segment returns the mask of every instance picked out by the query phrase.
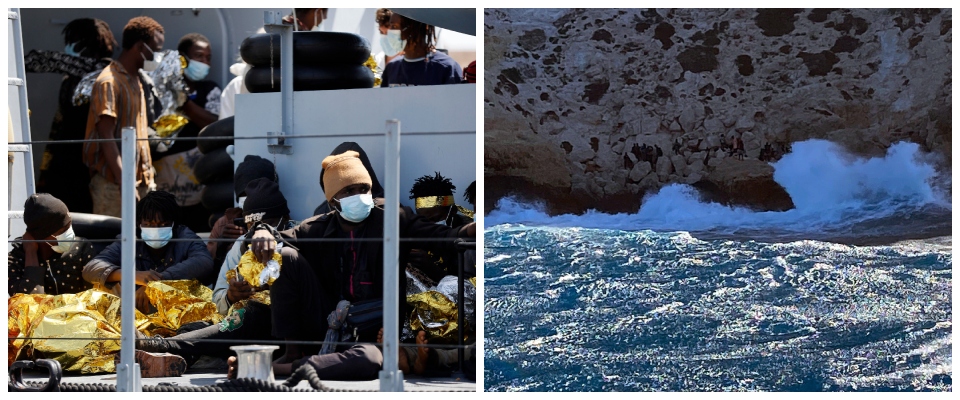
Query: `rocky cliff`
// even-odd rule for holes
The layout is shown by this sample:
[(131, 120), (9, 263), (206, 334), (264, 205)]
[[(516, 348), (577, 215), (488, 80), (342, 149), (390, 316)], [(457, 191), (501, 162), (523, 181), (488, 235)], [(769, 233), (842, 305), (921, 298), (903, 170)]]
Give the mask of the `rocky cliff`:
[(791, 143), (816, 137), (840, 143), (854, 154), (879, 155), (896, 141), (913, 141), (925, 150), (942, 153), (946, 164), (950, 164), (952, 12), (948, 9), (670, 9), (573, 9), (559, 10), (485, 9), (485, 115), (485, 202), (488, 210), (507, 194), (545, 201), (551, 213), (581, 212), (589, 208), (610, 212), (636, 211), (643, 195), (670, 183), (690, 183), (714, 201), (779, 211), (793, 207), (790, 197), (772, 178), (771, 162), (790, 150)]

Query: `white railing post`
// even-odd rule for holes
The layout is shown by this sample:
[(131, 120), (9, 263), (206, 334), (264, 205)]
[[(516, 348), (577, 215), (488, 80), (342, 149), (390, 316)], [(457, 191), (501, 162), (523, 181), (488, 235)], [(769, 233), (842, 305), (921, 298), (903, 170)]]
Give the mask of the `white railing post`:
[(400, 276), (399, 271), (399, 190), (400, 168), (400, 120), (393, 119), (386, 122), (386, 136), (384, 177), (385, 183), (383, 262), (384, 262), (383, 317), (384, 334), (383, 341), (383, 369), (379, 375), (381, 392), (404, 391), (402, 371), (398, 370), (399, 334), (399, 297), (398, 288)]
[[(268, 151), (272, 154), (292, 154), (292, 148), (289, 141), (294, 132), (294, 86), (293, 25), (283, 24), (281, 13), (274, 11), (264, 11), (264, 25), (266, 32), (272, 35), (279, 34), (280, 38), (279, 48), (281, 57), (280, 63), (281, 121), (281, 127), (280, 132), (268, 132), (268, 135), (277, 137), (268, 139)], [(274, 74), (272, 61), (270, 75)], [(273, 52), (269, 56), (273, 58)], [(271, 49), (273, 43), (271, 38)]]
[(135, 345), (135, 260), (136, 226), (135, 203), (137, 161), (137, 135), (134, 127), (123, 127), (122, 132), (122, 155), (121, 198), (122, 202), (121, 217), (121, 316), (121, 364), (117, 366), (117, 392), (142, 392), (142, 387), (140, 381), (140, 366), (135, 363), (134, 355)]

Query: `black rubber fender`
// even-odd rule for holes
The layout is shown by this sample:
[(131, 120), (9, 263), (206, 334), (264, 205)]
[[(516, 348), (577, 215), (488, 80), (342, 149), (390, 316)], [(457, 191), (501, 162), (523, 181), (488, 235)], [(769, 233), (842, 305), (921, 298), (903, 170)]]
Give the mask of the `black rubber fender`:
[(232, 180), (228, 180), (207, 184), (201, 192), (201, 203), (209, 210), (213, 212), (224, 210), (233, 206), (234, 199), (233, 186)]
[[(294, 32), (293, 43), (295, 65), (359, 65), (368, 60), (371, 54), (371, 46), (363, 36), (345, 32)], [(271, 50), (271, 35), (273, 42), (273, 61), (275, 68), (280, 66), (280, 36), (263, 33), (253, 35), (243, 40), (240, 47), (240, 53), (243, 60), (251, 66), (270, 66)]]
[(120, 218), (96, 214), (74, 212), (70, 212), (70, 216), (72, 221), (72, 225), (75, 235), (81, 237), (88, 239), (115, 239), (117, 235), (121, 234), (122, 227)]
[(220, 181), (227, 180), (232, 181), (233, 173), (233, 160), (227, 152), (225, 148), (221, 148), (202, 155), (197, 161), (193, 169), (195, 178), (202, 184), (208, 184)]
[[(234, 136), (234, 117), (232, 116), (214, 122), (202, 129), (198, 134), (198, 138), (215, 137)], [(233, 139), (221, 139), (219, 140), (197, 140), (197, 148), (202, 154), (206, 154), (214, 150), (221, 149), (233, 144)]]
[[(356, 66), (326, 66), (322, 67), (298, 66), (294, 67), (294, 91), (332, 90), (363, 88), (372, 88), (374, 83), (374, 76), (372, 71), (367, 67), (360, 65)], [(246, 74), (244, 78), (245, 85), (251, 93), (279, 92), (281, 87), (280, 68), (273, 68), (273, 83), (271, 87), (270, 67), (252, 67)]]

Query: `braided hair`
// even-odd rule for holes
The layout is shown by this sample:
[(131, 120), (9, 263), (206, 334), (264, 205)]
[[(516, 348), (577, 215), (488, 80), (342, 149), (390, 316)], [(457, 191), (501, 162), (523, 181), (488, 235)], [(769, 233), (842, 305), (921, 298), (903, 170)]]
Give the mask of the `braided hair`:
[(137, 204), (136, 213), (138, 226), (144, 220), (158, 219), (170, 222), (179, 222), (180, 218), (180, 208), (174, 195), (165, 191), (153, 191), (144, 196)]
[(410, 191), (410, 199), (414, 199), (418, 197), (452, 195), (456, 189), (451, 180), (440, 175), (437, 171), (434, 176), (425, 175), (416, 179)]
[(61, 32), (64, 37), (65, 44), (78, 43), (77, 48), (82, 56), (99, 59), (111, 57), (114, 49), (118, 44), (108, 24), (104, 20), (89, 18), (80, 18), (72, 21), (67, 24)]
[(463, 196), (466, 201), (475, 207), (475, 199), (476, 185), (476, 181), (473, 181), (467, 188)]
[(418, 48), (426, 48), (428, 52), (434, 50), (437, 39), (435, 29), (432, 25), (425, 24), (401, 15), (400, 25), (401, 33), (401, 39), (405, 40)]

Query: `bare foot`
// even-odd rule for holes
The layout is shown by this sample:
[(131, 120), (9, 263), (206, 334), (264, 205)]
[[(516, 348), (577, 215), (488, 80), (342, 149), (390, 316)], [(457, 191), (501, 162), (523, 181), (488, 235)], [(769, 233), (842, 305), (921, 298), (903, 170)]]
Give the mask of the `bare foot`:
[(227, 360), (228, 368), (227, 379), (229, 380), (236, 379), (237, 371), (237, 367), (238, 365), (236, 356), (230, 356)]
[[(398, 368), (405, 374), (409, 373), (410, 370), (408, 358), (405, 350), (401, 348), (398, 353)], [(382, 348), (384, 328), (382, 328), (378, 331), (376, 342), (381, 345), (381, 352)]]
[(417, 358), (413, 368), (414, 374), (423, 375), (426, 368), (427, 362), (429, 355), (429, 348), (425, 346), (428, 343), (425, 331), (419, 331), (416, 338), (416, 341), (418, 345), (417, 350)]

